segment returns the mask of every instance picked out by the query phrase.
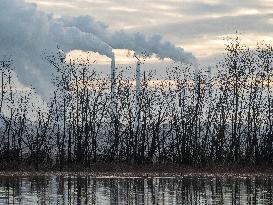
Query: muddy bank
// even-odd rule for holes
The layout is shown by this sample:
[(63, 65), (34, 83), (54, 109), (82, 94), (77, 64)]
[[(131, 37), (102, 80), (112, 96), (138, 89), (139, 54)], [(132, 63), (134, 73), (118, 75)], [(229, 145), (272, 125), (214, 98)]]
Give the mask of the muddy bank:
[(248, 167), (234, 166), (226, 167), (222, 166), (200, 167), (177, 166), (169, 165), (153, 165), (131, 166), (120, 164), (101, 164), (99, 165), (94, 165), (87, 168), (82, 168), (78, 166), (68, 167), (61, 169), (63, 170), (58, 169), (46, 170), (47, 169), (36, 170), (31, 167), (26, 168), (22, 169), (0, 170), (0, 176), (67, 176), (82, 176), (105, 177), (177, 177), (196, 176), (194, 177), (203, 176), (212, 176), (219, 177), (223, 176), (246, 177), (250, 176), (255, 177), (273, 177), (273, 168), (264, 166)]

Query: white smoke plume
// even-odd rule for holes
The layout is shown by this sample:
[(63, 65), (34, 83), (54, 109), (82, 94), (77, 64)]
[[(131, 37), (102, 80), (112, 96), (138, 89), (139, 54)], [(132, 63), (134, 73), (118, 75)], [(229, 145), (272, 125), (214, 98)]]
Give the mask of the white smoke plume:
[(51, 16), (39, 11), (34, 4), (30, 4), (26, 3), (22, 0), (0, 0), (0, 59), (4, 56), (11, 56), (15, 63), (16, 71), (20, 81), (26, 85), (31, 85), (35, 88), (43, 95), (47, 95), (49, 89), (47, 88), (52, 86), (50, 81), (52, 70), (49, 69), (49, 65), (43, 60), (41, 55), (43, 50), (54, 51), (57, 47), (59, 45), (66, 50), (78, 49), (97, 52), (103, 55), (110, 57), (112, 56), (112, 48), (93, 34), (84, 32), (75, 27), (65, 27), (62, 22), (57, 21)]
[(18, 77), (21, 82), (26, 85), (31, 85), (38, 90), (39, 93), (46, 96), (50, 87), (52, 86), (50, 81), (52, 70), (49, 69), (49, 65), (43, 60), (41, 55), (43, 50), (55, 51), (58, 44), (66, 52), (75, 49), (97, 52), (102, 55), (112, 57), (112, 48), (123, 48), (133, 50), (139, 53), (143, 52), (154, 53), (160, 58), (168, 57), (176, 61), (190, 62), (195, 60), (192, 54), (185, 52), (182, 48), (176, 47), (169, 42), (164, 42), (158, 34), (147, 38), (142, 33), (127, 33), (123, 31), (110, 32), (107, 26), (103, 23), (95, 21), (92, 17), (88, 16), (72, 17), (62, 17), (57, 19), (50, 15), (38, 10), (35, 4), (26, 3), (24, 0), (0, 0), (0, 57), (11, 55), (14, 60)]
[(119, 49), (127, 49), (132, 50), (138, 53), (154, 54), (161, 59), (169, 58), (175, 61), (179, 61), (187, 63), (192, 63), (196, 61), (195, 57), (191, 53), (187, 52), (182, 48), (178, 47), (167, 41), (163, 41), (161, 36), (157, 34), (152, 36), (148, 37), (141, 33), (130, 33), (123, 31), (117, 31), (113, 32), (109, 31), (108, 26), (101, 22), (95, 21), (92, 17), (88, 16), (80, 16), (76, 17), (62, 17), (57, 20), (63, 22), (65, 26), (76, 27), (82, 31), (87, 33), (91, 33), (97, 36), (104, 41), (109, 44), (112, 48)]

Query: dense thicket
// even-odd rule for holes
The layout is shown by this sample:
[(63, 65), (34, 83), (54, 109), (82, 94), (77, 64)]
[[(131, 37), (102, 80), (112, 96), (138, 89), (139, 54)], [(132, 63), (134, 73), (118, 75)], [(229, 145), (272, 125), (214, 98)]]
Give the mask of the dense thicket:
[[(261, 43), (254, 49), (249, 49), (241, 45), (239, 39), (234, 39), (227, 45), (225, 57), (213, 70), (212, 75), (206, 67), (194, 73), (194, 68), (188, 65), (174, 64), (166, 69), (166, 73), (159, 81), (150, 73), (142, 73), (141, 90), (140, 95), (136, 96), (134, 81), (120, 73), (117, 80), (116, 103), (112, 103), (110, 92), (110, 80), (99, 75), (91, 68), (89, 62), (73, 61), (67, 62), (55, 55), (48, 55), (44, 58), (57, 70), (54, 74), (53, 81), (57, 88), (46, 110), (32, 109), (31, 91), (26, 94), (15, 89), (12, 80), (12, 70), (9, 62), (2, 62), (1, 71), (1, 87), (0, 108), (1, 114), (0, 156), (1, 164), (5, 166), (13, 162), (17, 164), (28, 164), (38, 168), (42, 166), (63, 168), (67, 166), (79, 165), (88, 167), (95, 163), (106, 162), (115, 162), (132, 164), (161, 163), (171, 163), (179, 165), (205, 166), (213, 164), (230, 165), (271, 165), (273, 160), (273, 119), (272, 104), (273, 50), (271, 46)], [(136, 107), (135, 102), (140, 102)]]

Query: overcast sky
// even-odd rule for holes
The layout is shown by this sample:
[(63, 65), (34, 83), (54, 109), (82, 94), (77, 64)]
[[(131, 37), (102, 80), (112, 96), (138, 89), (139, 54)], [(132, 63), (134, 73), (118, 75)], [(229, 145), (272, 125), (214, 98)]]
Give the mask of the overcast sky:
[(216, 55), (223, 52), (224, 44), (223, 38), (230, 34), (234, 34), (236, 30), (242, 34), (242, 38), (249, 44), (254, 44), (260, 40), (272, 41), (273, 35), (273, 0), (209, 0), (140, 0), (136, 1), (132, 0), (27, 0), (38, 4), (39, 9), (52, 13), (56, 17), (67, 15), (73, 16), (88, 15), (108, 25), (111, 30), (125, 30), (141, 32), (148, 35), (153, 34), (161, 34), (165, 40), (172, 41), (175, 45), (183, 47), (187, 51), (192, 52), (197, 58), (204, 60), (207, 58), (212, 59)]
[[(273, 42), (273, 0), (183, 0), (51, 0), (0, 0), (0, 57), (12, 56), (16, 69), (16, 73), (20, 82), (27, 86), (31, 85), (37, 89), (39, 93), (46, 96), (51, 85), (52, 72), (54, 72), (43, 58), (42, 51), (54, 51), (59, 46), (66, 52), (72, 51), (73, 57), (88, 55), (74, 50), (91, 51), (97, 65), (104, 57), (107, 61), (102, 61), (106, 71), (110, 72), (109, 66), (114, 50), (117, 65), (122, 64), (136, 63), (136, 59), (131, 56), (131, 63), (127, 55), (127, 51), (115, 49), (129, 49), (139, 53), (145, 52), (155, 54), (157, 58), (152, 58), (148, 67), (154, 67), (157, 72), (166, 68), (161, 59), (171, 59), (177, 62), (191, 63), (195, 66), (198, 61), (202, 65), (212, 65), (218, 62), (220, 54), (224, 52), (225, 43), (224, 38), (237, 32), (242, 33), (241, 37), (248, 46), (255, 45), (257, 41)], [(130, 72), (134, 72), (133, 65)]]

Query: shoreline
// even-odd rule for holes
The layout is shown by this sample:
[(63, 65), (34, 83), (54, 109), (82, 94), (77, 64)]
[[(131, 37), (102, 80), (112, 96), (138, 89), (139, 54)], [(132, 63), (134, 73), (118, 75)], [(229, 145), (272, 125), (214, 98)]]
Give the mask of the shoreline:
[(13, 171), (9, 172), (0, 172), (0, 177), (51, 177), (56, 176), (60, 177), (73, 176), (99, 178), (172, 178), (195, 177), (214, 177), (218, 178), (225, 177), (232, 177), (239, 178), (250, 177), (273, 178), (273, 172), (272, 174), (264, 173), (200, 173), (187, 173), (183, 174), (161, 173), (145, 173), (141, 174), (135, 173), (123, 173), (101, 172), (54, 172), (56, 171), (50, 172), (41, 172), (43, 171), (35, 172), (24, 172), (18, 171), (14, 172)]
[(273, 167), (238, 167), (224, 167), (220, 166), (212, 167), (199, 168), (193, 167), (163, 166), (161, 165), (137, 166), (119, 165), (105, 165), (95, 166), (88, 169), (82, 169), (78, 168), (73, 170), (71, 169), (64, 169), (64, 171), (54, 170), (41, 170), (37, 171), (32, 169), (24, 169), (18, 170), (14, 169), (10, 170), (0, 170), (0, 177), (19, 177), (60, 176), (87, 176), (97, 178), (109, 177), (118, 178), (128, 178), (163, 177), (169, 177), (173, 178), (180, 177), (273, 177)]

